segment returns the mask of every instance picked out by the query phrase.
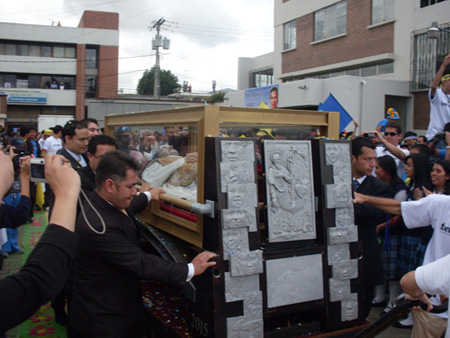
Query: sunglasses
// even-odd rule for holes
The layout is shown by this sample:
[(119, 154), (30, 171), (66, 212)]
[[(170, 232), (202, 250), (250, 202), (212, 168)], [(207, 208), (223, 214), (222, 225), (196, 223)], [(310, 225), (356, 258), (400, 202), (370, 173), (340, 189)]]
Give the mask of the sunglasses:
[(385, 132), (384, 135), (387, 136), (394, 136), (399, 135), (397, 133), (393, 132)]

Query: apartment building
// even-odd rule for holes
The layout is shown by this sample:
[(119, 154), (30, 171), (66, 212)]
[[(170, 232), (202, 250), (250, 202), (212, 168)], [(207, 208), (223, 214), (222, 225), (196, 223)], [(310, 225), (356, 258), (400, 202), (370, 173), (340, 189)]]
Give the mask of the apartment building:
[[(404, 129), (420, 131), (426, 129), (429, 121), (429, 109), (427, 93), (436, 71), (450, 50), (450, 33), (443, 30), (450, 30), (450, 1), (446, 0), (288, 0), (274, 0), (274, 52), (253, 58), (240, 58), (238, 69), (238, 93), (228, 95), (228, 104), (245, 106), (245, 89), (279, 84), (279, 108), (315, 109), (331, 92), (365, 130), (370, 130), (382, 119), (387, 108), (394, 107), (400, 112)], [(432, 24), (439, 30), (437, 38), (431, 39), (427, 33)]]
[(59, 24), (50, 26), (9, 23), (0, 23), (0, 94), (6, 95), (7, 103), (7, 116), (3, 116), (10, 127), (20, 126), (26, 124), (37, 124), (39, 115), (65, 115), (80, 119), (85, 118), (86, 112), (87, 100), (91, 98), (117, 98), (118, 94), (119, 19), (119, 13), (92, 11), (85, 11), (77, 27), (64, 27)]

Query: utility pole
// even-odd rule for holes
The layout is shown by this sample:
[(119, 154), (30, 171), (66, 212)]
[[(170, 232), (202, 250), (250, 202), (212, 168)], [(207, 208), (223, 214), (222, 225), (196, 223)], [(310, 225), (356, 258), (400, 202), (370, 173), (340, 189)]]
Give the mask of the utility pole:
[(154, 77), (154, 88), (153, 95), (155, 99), (160, 99), (160, 59), (159, 48), (163, 46), (163, 49), (169, 49), (170, 45), (170, 40), (166, 38), (160, 37), (160, 26), (165, 22), (165, 18), (161, 18), (152, 24), (150, 30), (156, 28), (157, 32), (155, 37), (152, 41), (152, 49), (156, 51), (155, 72)]

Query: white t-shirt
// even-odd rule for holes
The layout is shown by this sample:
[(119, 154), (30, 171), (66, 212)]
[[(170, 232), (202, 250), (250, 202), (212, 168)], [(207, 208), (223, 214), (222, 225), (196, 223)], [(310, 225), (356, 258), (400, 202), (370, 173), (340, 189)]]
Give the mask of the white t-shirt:
[[(404, 222), (407, 227), (411, 229), (431, 225), (434, 229), (433, 234), (426, 248), (423, 265), (433, 262), (450, 254), (450, 196), (437, 194), (432, 194), (417, 201), (409, 201), (401, 203), (401, 209)], [(432, 303), (436, 305), (441, 303), (437, 297), (431, 297)], [(448, 312), (434, 315), (443, 318), (448, 318)]]
[(49, 136), (44, 142), (42, 149), (47, 151), (47, 154), (56, 154), (58, 150), (62, 148), (62, 142), (60, 138), (56, 138), (53, 136)]
[(442, 90), (442, 88), (437, 88), (435, 96), (432, 99), (429, 90), (430, 110), (430, 120), (426, 136), (429, 141), (433, 138), (436, 133), (440, 132), (444, 132), (444, 127), (446, 123), (450, 122), (450, 95), (445, 94)]
[[(430, 294), (443, 294), (450, 297), (450, 271), (449, 267), (450, 263), (450, 255), (448, 255), (436, 261), (426, 265), (417, 268), (415, 274), (415, 278), (416, 282), (420, 289)], [(450, 338), (450, 320), (447, 325), (446, 338)]]
[[(387, 155), (391, 156), (394, 159), (397, 166), (397, 173), (400, 178), (401, 178), (404, 172), (405, 163), (390, 152), (387, 149), (382, 146), (378, 146), (377, 148), (376, 146), (376, 154), (377, 158), (380, 157)], [(410, 154), (409, 150), (401, 148), (400, 145), (397, 145), (397, 149), (398, 148), (406, 155), (404, 156), (409, 156)], [(372, 175), (376, 176), (374, 173)]]

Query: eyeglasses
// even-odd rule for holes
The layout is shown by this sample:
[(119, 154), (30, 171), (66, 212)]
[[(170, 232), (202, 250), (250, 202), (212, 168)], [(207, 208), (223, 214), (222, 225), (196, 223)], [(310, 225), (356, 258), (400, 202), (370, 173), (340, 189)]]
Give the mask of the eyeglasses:
[(384, 135), (387, 136), (394, 136), (398, 135), (398, 133), (392, 132), (385, 132)]

